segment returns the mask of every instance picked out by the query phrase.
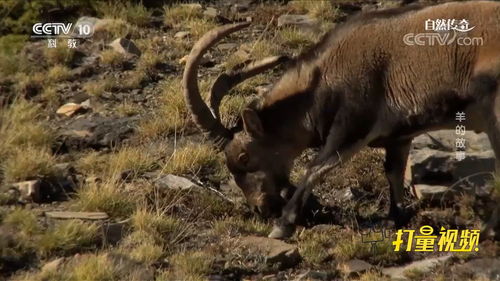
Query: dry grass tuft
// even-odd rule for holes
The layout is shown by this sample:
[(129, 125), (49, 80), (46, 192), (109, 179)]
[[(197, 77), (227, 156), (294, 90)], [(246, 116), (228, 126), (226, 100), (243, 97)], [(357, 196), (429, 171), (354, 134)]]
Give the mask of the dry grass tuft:
[(212, 145), (206, 144), (194, 144), (190, 143), (176, 150), (164, 166), (162, 170), (164, 173), (177, 174), (179, 175), (188, 173), (197, 174), (202, 169), (214, 170), (215, 173), (221, 170), (221, 159)]
[(256, 219), (245, 219), (237, 217), (229, 217), (222, 220), (218, 220), (213, 223), (213, 233), (216, 235), (227, 235), (231, 237), (239, 235), (253, 235), (264, 236), (268, 234), (271, 230), (271, 225), (260, 221)]
[(100, 56), (100, 60), (102, 64), (107, 65), (114, 67), (121, 67), (125, 61), (125, 56), (122, 54), (112, 49), (106, 49), (101, 52)]
[(77, 197), (74, 203), (74, 207), (79, 210), (86, 211), (100, 211), (105, 212), (112, 217), (121, 218), (127, 217), (133, 213), (140, 198), (137, 194), (125, 191), (123, 183), (115, 181), (109, 180), (102, 183), (89, 183), (83, 186), (77, 193)]
[(48, 126), (40, 120), (42, 110), (39, 105), (27, 101), (23, 99), (18, 99), (9, 107), (0, 111), (0, 135), (3, 135), (0, 139), (0, 155), (4, 154), (14, 149), (14, 147), (27, 146), (31, 146), (41, 148), (49, 148), (53, 140), (52, 132)]
[(214, 262), (214, 258), (212, 254), (200, 251), (191, 251), (187, 252), (176, 254), (170, 257), (172, 268), (171, 274), (177, 279), (184, 280), (196, 281), (200, 280), (206, 280), (206, 275), (210, 274), (210, 268), (213, 262)]
[(143, 231), (134, 231), (123, 240), (118, 251), (124, 255), (129, 256), (136, 261), (150, 265), (158, 261), (164, 254), (164, 248), (161, 243), (157, 242), (158, 239), (151, 234)]
[(382, 274), (373, 270), (364, 273), (360, 276), (359, 281), (388, 281), (392, 280), (388, 277)]
[(133, 103), (128, 101), (123, 101), (125, 102), (120, 103), (115, 109), (119, 116), (125, 117), (137, 115), (140, 111), (140, 110), (139, 106)]
[(287, 48), (292, 49), (296, 52), (300, 53), (310, 47), (319, 39), (318, 34), (308, 33), (304, 32), (296, 28), (291, 28), (287, 27), (282, 29), (278, 33), (278, 37), (281, 44)]
[(67, 46), (57, 46), (57, 48), (48, 48), (44, 49), (44, 56), (46, 61), (48, 65), (53, 66), (61, 64), (62, 65), (69, 65), (73, 60), (75, 52), (74, 49), (66, 47)]
[(144, 74), (150, 76), (154, 73), (155, 69), (159, 63), (161, 63), (164, 59), (160, 53), (152, 50), (146, 50), (141, 56), (137, 64), (136, 71), (141, 71), (146, 73)]
[(23, 73), (18, 73), (15, 77), (17, 81), (14, 87), (14, 90), (19, 93), (19, 96), (28, 97), (32, 97), (38, 94), (42, 90), (46, 83), (46, 74), (41, 72), (37, 72), (29, 74)]
[(46, 149), (29, 146), (24, 148), (16, 147), (9, 153), (11, 153), (6, 160), (1, 166), (3, 173), (4, 180), (7, 182), (14, 182), (39, 178), (44, 177), (49, 177), (53, 176), (55, 171), (54, 166), (56, 163), (56, 157), (54, 156)]
[(50, 153), (50, 147), (54, 138), (51, 129), (40, 121), (40, 106), (26, 101), (20, 98), (8, 107), (0, 112), (0, 139), (0, 178), (7, 182), (12, 182), (40, 177), (49, 176), (53, 175), (53, 167), (56, 162), (56, 158)]
[(197, 39), (199, 38), (210, 30), (216, 27), (217, 26), (215, 22), (211, 19), (202, 18), (200, 19), (196, 19), (196, 18), (192, 20), (188, 22), (187, 21), (187, 26), (193, 37), (193, 39)]
[(138, 26), (147, 26), (151, 22), (151, 18), (152, 12), (147, 9), (141, 2), (137, 3), (126, 2), (119, 5), (113, 2), (103, 2), (96, 5), (97, 11), (105, 18), (121, 19)]
[(125, 146), (119, 150), (107, 156), (107, 166), (104, 173), (107, 177), (116, 178), (121, 176), (125, 171), (130, 177), (134, 177), (145, 172), (152, 170), (155, 166), (155, 159), (152, 154), (140, 147)]
[(96, 96), (100, 96), (105, 92), (110, 91), (114, 88), (116, 87), (116, 81), (111, 77), (107, 77), (101, 80), (89, 81), (83, 85), (84, 90), (91, 95)]
[(18, 234), (22, 236), (19, 240), (23, 240), (28, 239), (34, 235), (40, 233), (41, 228), (37, 221), (37, 218), (33, 212), (29, 210), (25, 209), (17, 208), (12, 211), (6, 215), (3, 219), (2, 223), (6, 226), (12, 227), (18, 230)]
[(300, 237), (299, 243), (299, 247), (300, 253), (305, 262), (311, 265), (319, 265), (332, 255), (329, 250), (335, 242), (334, 229), (326, 231), (307, 230), (302, 233)]
[(164, 7), (165, 23), (170, 25), (177, 26), (182, 26), (186, 23), (191, 21), (195, 19), (199, 19), (203, 17), (203, 11), (199, 7), (188, 5), (168, 5)]
[(167, 245), (172, 245), (186, 235), (186, 231), (190, 228), (189, 224), (184, 223), (177, 219), (162, 212), (153, 212), (142, 208), (135, 211), (135, 212), (132, 216), (132, 227), (137, 231), (146, 233), (162, 244)]
[(99, 227), (95, 224), (87, 223), (77, 220), (70, 220), (58, 223), (46, 232), (41, 235), (36, 244), (37, 250), (42, 256), (47, 256), (54, 253), (62, 253), (66, 254), (85, 249), (92, 248), (99, 242)]
[(47, 86), (46, 88), (45, 86), (40, 96), (49, 106), (54, 107), (58, 106), (59, 105), (61, 101), (58, 95), (56, 88), (53, 86)]
[(184, 98), (182, 94), (181, 81), (178, 79), (171, 79), (163, 82), (161, 86), (163, 93), (161, 100), (161, 104), (159, 109), (155, 111), (155, 115), (148, 119), (142, 122), (138, 129), (138, 133), (142, 138), (149, 139), (159, 136), (165, 133), (180, 132), (185, 128), (190, 121), (190, 116), (185, 104)]
[(342, 17), (342, 13), (340, 9), (333, 6), (331, 1), (322, 0), (314, 1), (302, 1), (292, 1), (288, 4), (294, 9), (298, 11), (296, 12), (302, 13), (306, 12), (313, 17), (319, 20), (330, 22), (333, 22), (338, 20)]
[(118, 18), (114, 19), (106, 18), (103, 24), (96, 29), (94, 35), (95, 38), (103, 39), (104, 41), (108, 42), (117, 38), (124, 37), (128, 36), (135, 37), (139, 34), (139, 29), (135, 26), (131, 25), (124, 20)]
[(47, 77), (50, 82), (59, 82), (67, 80), (71, 77), (71, 71), (68, 67), (63, 65), (57, 64), (52, 67), (48, 70)]
[(223, 124), (227, 127), (231, 127), (236, 124), (236, 122), (241, 114), (243, 110), (250, 101), (251, 98), (240, 95), (232, 95), (225, 98), (222, 102), (220, 108), (220, 116)]

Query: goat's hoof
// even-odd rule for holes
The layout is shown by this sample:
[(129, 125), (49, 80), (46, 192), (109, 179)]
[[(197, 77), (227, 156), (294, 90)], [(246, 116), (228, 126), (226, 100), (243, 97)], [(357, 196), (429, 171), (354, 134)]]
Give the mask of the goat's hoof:
[(274, 226), (272, 231), (271, 232), (268, 236), (269, 238), (278, 239), (283, 239), (291, 237), (295, 231), (295, 226), (291, 224), (286, 224), (288, 225), (276, 225)]

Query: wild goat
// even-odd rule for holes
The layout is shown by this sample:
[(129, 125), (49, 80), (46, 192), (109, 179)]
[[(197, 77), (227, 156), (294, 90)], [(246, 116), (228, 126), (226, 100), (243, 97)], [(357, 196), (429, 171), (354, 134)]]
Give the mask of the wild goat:
[[(212, 88), (209, 108), (200, 96), (197, 80), (197, 72), (200, 59), (207, 50), (226, 35), (246, 27), (250, 23), (240, 23), (219, 27), (207, 33), (194, 45), (186, 64), (183, 80), (185, 99), (198, 126), (212, 137), (217, 145), (225, 151), (227, 166), (253, 209), (262, 216), (280, 217), (269, 237), (282, 238), (293, 234), (297, 220), (314, 184), (328, 171), (337, 166), (365, 146), (386, 148), (385, 170), (390, 186), (390, 214), (397, 224), (404, 224), (409, 217), (402, 203), (403, 189), (403, 176), (412, 138), (426, 131), (455, 127), (455, 113), (464, 111), (467, 117), (466, 128), (486, 132), (496, 155), (497, 173), (500, 166), (500, 3), (484, 1), (473, 2), (449, 3), (428, 7), (410, 7), (376, 12), (358, 16), (334, 28), (311, 50), (292, 60), (291, 65), (282, 77), (262, 99), (247, 106), (241, 114), (241, 125), (231, 129), (225, 128), (220, 121), (218, 108), (223, 96), (233, 87), (241, 81), (286, 61), (285, 57), (272, 57), (220, 76)], [(417, 40), (416, 34), (428, 34), (433, 31), (426, 31), (426, 20), (464, 19), (471, 25), (458, 27), (472, 30), (454, 30), (438, 33), (459, 37), (464, 34), (471, 38), (482, 38), (482, 45), (458, 44), (458, 40), (432, 45), (430, 41)], [(321, 147), (320, 152), (310, 165), (305, 176), (297, 188), (289, 183), (288, 177), (294, 159), (308, 147)], [(407, 34), (413, 35), (417, 45), (412, 45)]]

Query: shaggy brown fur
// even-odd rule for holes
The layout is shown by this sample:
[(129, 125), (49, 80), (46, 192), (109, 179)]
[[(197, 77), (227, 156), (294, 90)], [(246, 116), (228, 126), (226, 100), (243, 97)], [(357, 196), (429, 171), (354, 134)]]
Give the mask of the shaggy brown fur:
[[(391, 199), (390, 214), (400, 226), (410, 217), (402, 205), (403, 188), (403, 176), (412, 138), (422, 132), (455, 126), (455, 112), (465, 111), (467, 115), (466, 129), (487, 132), (497, 159), (497, 172), (500, 168), (500, 3), (487, 1), (466, 2), (454, 2), (428, 7), (409, 7), (360, 15), (333, 29), (313, 48), (297, 58), (269, 93), (257, 104), (252, 103), (242, 113), (242, 130), (236, 132), (221, 128), (221, 123), (210, 115), (199, 94), (194, 80), (197, 64), (202, 54), (220, 38), (244, 25), (229, 26), (208, 34), (193, 49), (187, 64), (184, 79), (186, 99), (200, 127), (224, 140), (227, 165), (251, 206), (262, 216), (281, 216), (270, 237), (282, 238), (291, 235), (313, 186), (326, 172), (336, 167), (366, 145), (384, 147), (386, 151), (385, 171), (389, 182)], [(403, 40), (406, 34), (436, 33), (424, 30), (427, 19), (433, 20), (442, 19), (467, 20), (474, 28), (465, 35), (471, 38), (481, 38), (483, 45), (460, 45), (455, 41), (450, 44), (429, 46), (407, 45)], [(292, 186), (287, 180), (293, 160), (307, 147), (321, 147), (320, 152), (310, 165), (306, 175), (298, 187)]]

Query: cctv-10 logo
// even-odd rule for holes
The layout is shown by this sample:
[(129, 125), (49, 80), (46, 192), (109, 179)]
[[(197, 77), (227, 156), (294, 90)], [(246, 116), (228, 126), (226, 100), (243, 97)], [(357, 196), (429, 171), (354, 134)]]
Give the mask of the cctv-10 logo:
[(73, 26), (73, 23), (35, 23), (32, 28), (33, 34), (31, 37), (40, 38), (52, 38), (56, 37), (77, 38), (87, 38), (92, 36), (94, 31), (92, 23), (83, 22), (79, 22)]

